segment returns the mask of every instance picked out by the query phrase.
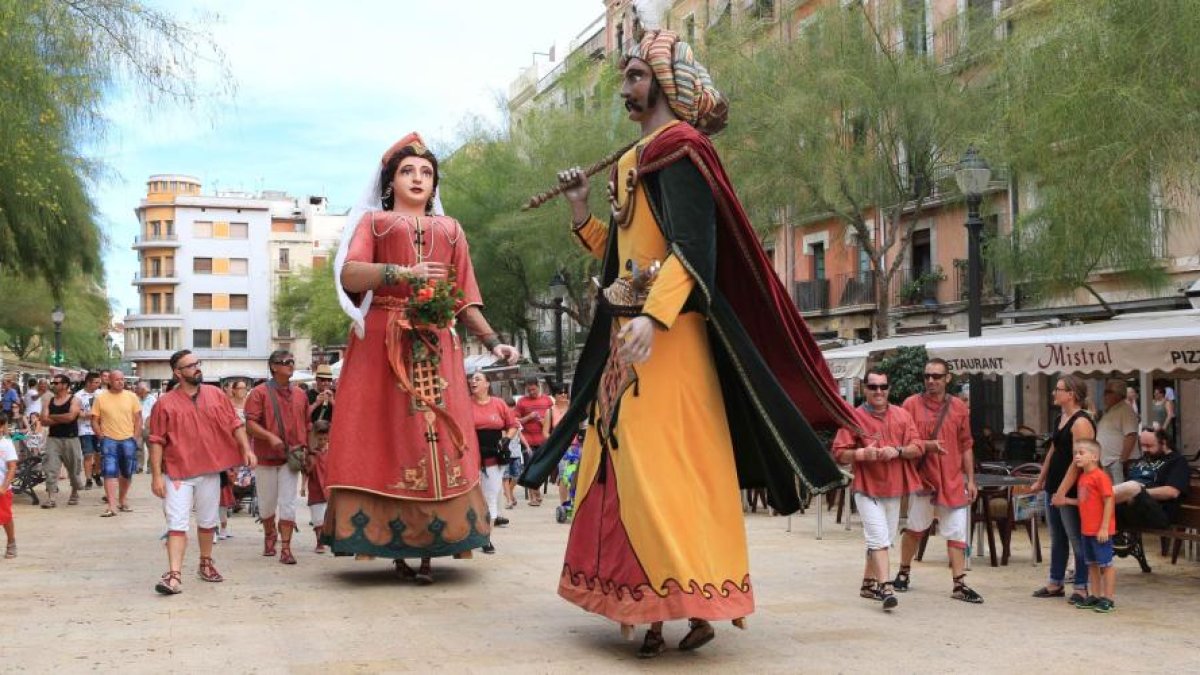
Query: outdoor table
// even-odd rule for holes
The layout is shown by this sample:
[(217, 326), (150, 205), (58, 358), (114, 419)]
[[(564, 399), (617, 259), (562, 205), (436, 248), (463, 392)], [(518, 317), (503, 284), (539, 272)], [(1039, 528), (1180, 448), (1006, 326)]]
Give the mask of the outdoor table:
[[(976, 487), (980, 488), (973, 508), (979, 509), (979, 513), (985, 522), (985, 528), (980, 528), (976, 536), (975, 555), (982, 557), (984, 548), (984, 530), (991, 520), (988, 499), (1000, 496), (1006, 491), (1014, 487), (1034, 485), (1036, 478), (1029, 476), (1019, 476), (996, 474), (977, 474), (975, 476)], [(991, 542), (990, 552), (991, 562), (993, 567), (999, 566), (996, 555), (994, 542)], [(1006, 540), (1010, 540), (1013, 523), (1009, 520), (1007, 524)], [(1006, 493), (1004, 498), (1011, 498)]]

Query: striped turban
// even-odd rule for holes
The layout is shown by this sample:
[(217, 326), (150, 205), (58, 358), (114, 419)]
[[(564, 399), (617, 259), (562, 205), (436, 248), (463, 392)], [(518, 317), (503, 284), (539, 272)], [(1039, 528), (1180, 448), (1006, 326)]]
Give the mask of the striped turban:
[(652, 30), (646, 32), (639, 44), (627, 52), (622, 63), (622, 67), (632, 58), (640, 59), (649, 65), (671, 109), (677, 117), (688, 122), (707, 135), (716, 134), (724, 128), (727, 122), (728, 106), (725, 100), (715, 88), (707, 69), (696, 60), (691, 46), (680, 39), (676, 32), (665, 30)]

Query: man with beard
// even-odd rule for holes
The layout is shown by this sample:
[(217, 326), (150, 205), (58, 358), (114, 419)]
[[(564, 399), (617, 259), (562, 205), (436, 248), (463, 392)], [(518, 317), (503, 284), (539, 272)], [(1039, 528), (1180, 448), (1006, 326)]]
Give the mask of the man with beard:
[(228, 398), (218, 387), (204, 384), (200, 361), (188, 350), (179, 350), (170, 357), (170, 365), (179, 386), (162, 396), (154, 406), (150, 419), (149, 441), (153, 494), (164, 500), (163, 508), (168, 530), (167, 549), (169, 569), (154, 588), (165, 596), (181, 593), (181, 571), (191, 512), (195, 510), (200, 553), (198, 575), (205, 582), (222, 582), (223, 578), (214, 566), (212, 555), (214, 534), (219, 523), (220, 473), (236, 465), (256, 466), (256, 458), (250, 447), (244, 426)]
[(619, 159), (608, 185), (613, 219), (607, 227), (588, 212), (588, 184), (577, 167), (558, 174), (571, 210), (573, 231), (587, 250), (603, 262), (602, 295), (574, 380), (572, 404), (519, 480), (529, 488), (540, 486), (558, 464), (585, 417), (593, 421), (580, 456), (575, 513), (559, 584), (561, 597), (619, 623), (627, 633), (637, 624), (650, 624), (638, 656), (649, 658), (664, 652), (663, 621), (689, 619), (689, 631), (679, 644), (681, 650), (696, 650), (714, 638), (712, 621), (727, 620), (742, 628), (754, 605), (739, 487), (768, 487), (772, 505), (783, 514), (797, 510), (796, 473), (816, 492), (843, 485), (846, 480), (809, 425), (852, 424), (852, 411), (840, 398), (820, 353), (763, 251), (707, 136), (723, 129), (728, 106), (687, 44), (671, 31), (649, 31), (622, 61), (622, 95), (631, 120), (641, 125), (642, 139)]

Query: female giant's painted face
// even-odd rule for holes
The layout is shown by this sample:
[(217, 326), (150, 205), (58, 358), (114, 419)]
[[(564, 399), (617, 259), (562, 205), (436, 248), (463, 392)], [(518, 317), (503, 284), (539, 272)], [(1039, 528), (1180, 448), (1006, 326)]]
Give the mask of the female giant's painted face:
[(435, 188), (435, 173), (432, 163), (423, 157), (409, 156), (401, 160), (392, 182), (395, 208), (415, 209), (423, 212), (432, 196)]

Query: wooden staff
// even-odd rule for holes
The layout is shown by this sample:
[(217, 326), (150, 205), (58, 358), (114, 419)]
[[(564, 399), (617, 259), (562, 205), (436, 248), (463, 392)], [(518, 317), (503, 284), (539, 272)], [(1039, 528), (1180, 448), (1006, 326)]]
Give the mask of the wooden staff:
[[(586, 168), (583, 173), (585, 179), (609, 167), (638, 142), (634, 141)], [(531, 197), (526, 204), (522, 207), (522, 211), (538, 208), (546, 202), (563, 193), (566, 189), (570, 189), (574, 185), (559, 185), (551, 189)]]

